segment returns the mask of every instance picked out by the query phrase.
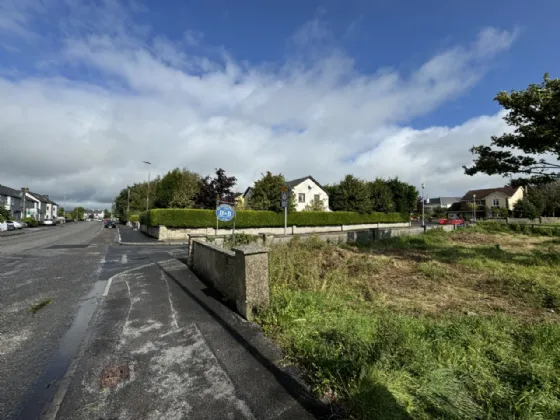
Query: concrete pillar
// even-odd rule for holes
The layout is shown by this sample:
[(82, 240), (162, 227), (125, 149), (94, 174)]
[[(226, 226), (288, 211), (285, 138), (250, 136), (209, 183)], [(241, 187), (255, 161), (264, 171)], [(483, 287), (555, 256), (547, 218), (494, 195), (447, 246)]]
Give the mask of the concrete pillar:
[(268, 248), (261, 246), (252, 244), (233, 248), (235, 253), (234, 272), (235, 278), (234, 282), (237, 286), (236, 297), (236, 307), (239, 313), (250, 322), (253, 318), (254, 309), (266, 309), (269, 304), (269, 279)]
[(167, 230), (166, 226), (162, 225), (159, 225), (158, 238), (158, 240), (166, 240), (168, 239)]

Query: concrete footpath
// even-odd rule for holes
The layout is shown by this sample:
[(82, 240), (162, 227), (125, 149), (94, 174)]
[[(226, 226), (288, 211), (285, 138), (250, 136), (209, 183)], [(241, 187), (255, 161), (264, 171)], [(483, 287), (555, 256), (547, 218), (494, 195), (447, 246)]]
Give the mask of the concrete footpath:
[(114, 276), (107, 285), (105, 297), (93, 319), (88, 340), (83, 347), (83, 355), (72, 366), (47, 415), (47, 419), (297, 419), (329, 418), (331, 411), (315, 400), (301, 381), (296, 370), (281, 366), (282, 354), (254, 325), (243, 320), (233, 312), (182, 263), (174, 258), (142, 265)]

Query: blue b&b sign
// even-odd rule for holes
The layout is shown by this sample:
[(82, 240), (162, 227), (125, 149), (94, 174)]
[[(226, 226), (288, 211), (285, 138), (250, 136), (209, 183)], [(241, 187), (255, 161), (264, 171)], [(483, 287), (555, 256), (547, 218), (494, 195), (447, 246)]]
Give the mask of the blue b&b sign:
[(235, 212), (235, 210), (230, 205), (224, 204), (219, 205), (216, 210), (216, 215), (219, 221), (227, 222), (233, 219)]

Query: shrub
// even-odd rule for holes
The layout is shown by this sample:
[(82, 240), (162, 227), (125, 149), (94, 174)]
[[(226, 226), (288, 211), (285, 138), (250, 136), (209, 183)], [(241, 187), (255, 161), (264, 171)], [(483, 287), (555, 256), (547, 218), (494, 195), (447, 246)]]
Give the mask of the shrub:
[(132, 222), (138, 222), (140, 219), (140, 215), (136, 214), (131, 214), (129, 217), (129, 221)]
[[(409, 218), (397, 213), (382, 213), (360, 214), (352, 212), (297, 212), (288, 215), (288, 226), (318, 226), (384, 223), (407, 222)], [(164, 225), (168, 227), (203, 228), (216, 226), (216, 215), (214, 210), (186, 209), (155, 209), (141, 215), (141, 224), (152, 226)], [(236, 212), (236, 228), (282, 227), (284, 223), (284, 214), (270, 211), (257, 211), (245, 210)], [(233, 221), (228, 222), (220, 222), (220, 227), (229, 228), (233, 227)]]
[(23, 222), (27, 224), (28, 227), (35, 227), (39, 225), (38, 221), (31, 217), (27, 217), (23, 219)]

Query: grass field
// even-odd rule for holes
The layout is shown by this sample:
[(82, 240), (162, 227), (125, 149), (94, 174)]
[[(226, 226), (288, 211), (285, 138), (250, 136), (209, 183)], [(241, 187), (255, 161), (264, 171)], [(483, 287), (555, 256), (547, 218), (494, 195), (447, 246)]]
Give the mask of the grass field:
[(303, 368), (318, 394), (340, 404), (348, 417), (359, 419), (477, 419), (560, 419), (560, 328), (558, 310), (560, 303), (560, 242), (558, 238), (500, 232), (503, 228), (489, 225), (450, 233), (431, 231), (424, 235), (377, 242), (361, 247), (331, 245), (315, 240), (276, 246), (271, 250), (271, 307), (259, 320), (266, 332), (282, 344), (289, 360)]

